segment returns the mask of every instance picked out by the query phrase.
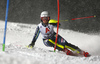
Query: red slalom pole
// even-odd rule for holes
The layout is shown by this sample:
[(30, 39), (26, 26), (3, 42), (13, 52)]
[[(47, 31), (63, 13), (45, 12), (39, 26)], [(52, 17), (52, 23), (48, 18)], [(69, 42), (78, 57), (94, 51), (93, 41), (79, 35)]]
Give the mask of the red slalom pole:
[(91, 18), (96, 17), (95, 14), (94, 16), (90, 16), (86, 17), (74, 18), (70, 20), (72, 20), (83, 19), (87, 18)]
[(58, 34), (59, 25), (59, 21), (60, 11), (59, 4), (59, 0), (57, 0), (58, 12), (58, 18), (57, 29), (56, 37), (55, 41), (54, 52), (56, 51), (56, 47)]

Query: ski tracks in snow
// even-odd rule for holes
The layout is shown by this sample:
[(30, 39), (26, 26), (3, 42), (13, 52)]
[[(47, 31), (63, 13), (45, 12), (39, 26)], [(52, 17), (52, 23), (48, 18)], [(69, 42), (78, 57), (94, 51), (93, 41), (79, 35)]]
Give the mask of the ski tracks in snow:
[[(0, 64), (100, 64), (100, 57), (99, 55), (95, 56), (87, 57), (88, 58), (84, 57), (81, 57), (69, 56), (62, 52), (58, 52), (60, 51), (53, 52), (53, 50), (49, 50), (45, 48), (47, 47), (42, 48), (40, 48), (44, 46), (41, 43), (41, 41), (40, 37), (38, 42), (37, 40), (37, 42), (40, 47), (38, 47), (36, 43), (36, 47), (35, 47), (32, 49), (27, 49), (26, 46), (27, 45), (30, 43), (33, 36), (34, 30), (35, 32), (36, 25), (32, 25), (34, 26), (26, 24), (14, 23), (10, 23), (9, 21), (7, 31), (7, 36), (6, 45), (5, 52), (0, 52)], [(1, 26), (0, 29), (0, 40), (1, 38), (0, 45), (0, 50), (2, 50), (2, 44), (3, 32), (3, 28), (5, 27), (2, 27), (4, 23), (5, 22), (1, 22), (0, 25)], [(70, 30), (67, 31), (69, 32), (65, 31), (70, 34)], [(63, 29), (61, 32), (63, 35), (63, 31), (62, 33)]]
[(62, 52), (56, 51), (58, 52), (53, 52), (53, 51), (41, 48), (35, 47), (33, 49), (29, 49), (25, 46), (22, 45), (18, 46), (11, 44), (7, 46), (6, 45), (6, 49), (5, 53), (10, 54), (14, 56), (15, 54), (15, 57), (17, 53), (17, 56), (24, 57), (30, 59), (34, 59), (38, 61), (50, 62), (47, 64), (66, 64), (67, 63), (72, 64), (76, 63), (74, 64), (78, 63), (85, 64), (83, 63), (88, 64), (99, 64), (100, 62), (100, 56), (96, 56), (86, 57), (88, 58), (84, 57), (81, 57), (69, 56), (65, 54)]

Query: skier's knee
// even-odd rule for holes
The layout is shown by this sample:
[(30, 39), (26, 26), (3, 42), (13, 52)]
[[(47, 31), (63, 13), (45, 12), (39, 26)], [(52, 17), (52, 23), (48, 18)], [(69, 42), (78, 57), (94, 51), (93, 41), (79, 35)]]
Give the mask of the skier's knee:
[(52, 47), (52, 46), (48, 40), (49, 39), (44, 39), (43, 42), (46, 46), (51, 47)]

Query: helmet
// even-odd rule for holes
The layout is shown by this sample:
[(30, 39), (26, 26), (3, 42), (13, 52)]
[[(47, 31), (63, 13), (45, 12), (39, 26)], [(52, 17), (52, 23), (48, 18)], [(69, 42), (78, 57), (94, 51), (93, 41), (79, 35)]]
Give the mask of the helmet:
[(44, 20), (48, 20), (49, 22), (50, 18), (50, 16), (48, 12), (49, 11), (45, 11), (41, 12), (41, 13), (40, 17), (42, 21)]
[(40, 16), (41, 17), (49, 17), (49, 15), (48, 11), (43, 11)]

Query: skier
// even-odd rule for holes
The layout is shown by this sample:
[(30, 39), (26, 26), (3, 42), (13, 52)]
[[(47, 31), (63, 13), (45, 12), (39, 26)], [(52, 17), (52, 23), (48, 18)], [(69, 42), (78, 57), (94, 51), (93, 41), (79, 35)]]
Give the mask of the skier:
[[(55, 44), (56, 34), (53, 29), (55, 25), (56, 27), (57, 25), (57, 21), (54, 21), (50, 20), (50, 16), (48, 12), (49, 11), (43, 11), (40, 16), (41, 20), (41, 21), (38, 25), (37, 27), (32, 41), (32, 42), (27, 46), (31, 48), (34, 47), (36, 41), (40, 33), (42, 34), (43, 38), (43, 42), (46, 46), (50, 47), (54, 47)], [(82, 54), (87, 57), (88, 53), (89, 52), (84, 52), (76, 46), (72, 44), (67, 42), (64, 38), (59, 35), (58, 36), (56, 48), (57, 49), (61, 51), (67, 52), (66, 53), (67, 55), (71, 55), (72, 54), (71, 50), (74, 51), (79, 54)]]

